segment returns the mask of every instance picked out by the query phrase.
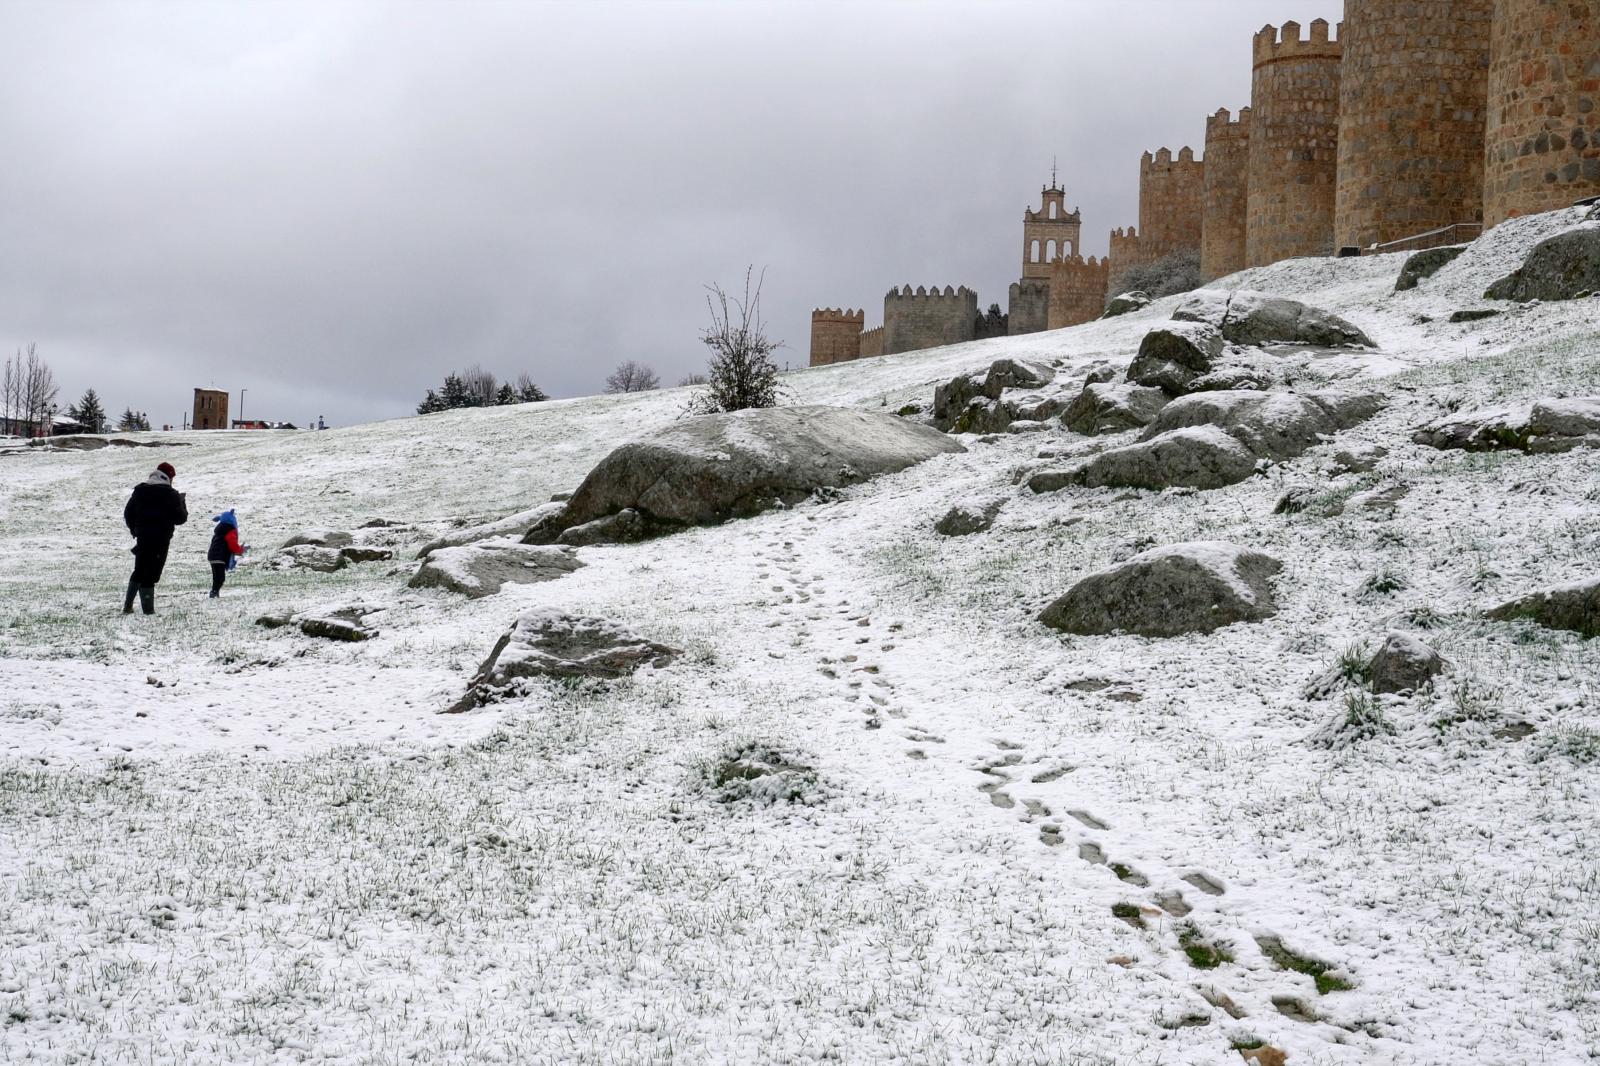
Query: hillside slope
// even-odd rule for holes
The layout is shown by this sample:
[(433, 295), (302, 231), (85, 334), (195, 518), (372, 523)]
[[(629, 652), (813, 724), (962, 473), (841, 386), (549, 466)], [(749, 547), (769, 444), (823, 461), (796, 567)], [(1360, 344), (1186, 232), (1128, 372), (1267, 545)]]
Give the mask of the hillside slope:
[[(1218, 492), (1026, 491), (1018, 475), (1115, 443), (1055, 430), (968, 440), (968, 451), (760, 517), (630, 546), (580, 549), (583, 570), (476, 601), (405, 586), (417, 546), (460, 522), (505, 516), (571, 489), (616, 443), (677, 418), (681, 391), (435, 415), (319, 433), (153, 435), (169, 448), (0, 454), (0, 1050), (35, 1061), (442, 1062), (1237, 1063), (1257, 1043), (1287, 1051), (1290, 1063), (1580, 1063), (1600, 1054), (1600, 863), (1592, 846), (1600, 755), (1600, 641), (1481, 619), (1482, 609), (1530, 590), (1595, 574), (1600, 561), (1600, 455), (1441, 452), (1411, 443), (1414, 428), (1452, 410), (1600, 392), (1598, 301), (1521, 306), (1487, 322), (1448, 324), (1543, 236), (1579, 224), (1581, 213), (1559, 212), (1502, 225), (1414, 293), (1390, 294), (1402, 257), (1291, 261), (1226, 280), (1325, 307), (1362, 326), (1379, 348), (1318, 359), (1306, 383), (1382, 389), (1390, 406), (1330, 444)], [(1035, 620), (1074, 581), (1154, 545), (1228, 540), (1281, 559), (1276, 618), (1173, 639), (1059, 636)], [(1099, 361), (1122, 367), (1176, 298), (1130, 316), (1067, 330), (797, 372), (786, 378), (796, 401), (890, 410), (929, 402), (935, 384), (1003, 357), (1047, 360), (1068, 380)], [(527, 698), (441, 718), (501, 631), (532, 606), (610, 618), (688, 653), (671, 667), (603, 685), (546, 685)], [(1391, 732), (1329, 748), (1315, 739), (1346, 712), (1342, 693), (1307, 696), (1308, 684), (1394, 629), (1425, 639), (1452, 664), (1432, 691), (1380, 705)], [(195, 517), (177, 539), (155, 619), (115, 614), (129, 559), (119, 516), (128, 489), (160, 457), (175, 463)], [(797, 803), (724, 802), (707, 771), (757, 741), (814, 770)], [(272, 569), (269, 550), (303, 528), (352, 530), (375, 518), (399, 523), (361, 534), (398, 557), (326, 574)], [(344, 646), (253, 625), (260, 614), (358, 603), (375, 609), (376, 639)], [(204, 600), (206, 515), (233, 506), (255, 551), (217, 603)], [(950, 540), (931, 527), (954, 501), (1004, 500), (993, 531)], [(1370, 473), (1332, 474), (1330, 453), (1369, 444), (1389, 449)], [(1394, 509), (1333, 511), (1360, 491), (1404, 487)], [(1278, 499), (1298, 487), (1320, 506), (1276, 515)]]

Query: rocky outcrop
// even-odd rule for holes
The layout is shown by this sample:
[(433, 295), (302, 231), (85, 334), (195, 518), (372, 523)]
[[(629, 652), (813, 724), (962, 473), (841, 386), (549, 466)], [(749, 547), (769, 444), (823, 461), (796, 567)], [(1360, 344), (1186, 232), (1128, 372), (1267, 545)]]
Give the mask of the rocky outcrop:
[(378, 611), (378, 607), (350, 606), (329, 611), (266, 615), (257, 619), (257, 625), (271, 630), (295, 625), (304, 635), (339, 642), (363, 642), (377, 635), (377, 631), (366, 624), (365, 619)]
[(1171, 637), (1191, 633), (1207, 633), (1234, 623), (1257, 621), (1274, 615), (1277, 609), (1270, 580), (1281, 571), (1283, 565), (1269, 555), (1222, 542), (1197, 542), (1158, 548), (1084, 579), (1045, 610), (1039, 620), (1053, 629), (1080, 635), (1099, 635), (1122, 632), (1152, 637)]
[(952, 379), (936, 388), (933, 409), (934, 424), (943, 431), (961, 433), (1004, 433), (1013, 422), (1027, 417), (1016, 405), (1003, 401), (1003, 395), (1007, 390), (1040, 388), (1052, 382), (1056, 373), (1051, 367), (1038, 363), (1009, 359), (996, 360), (986, 371)]
[(1526, 619), (1548, 628), (1573, 631), (1587, 638), (1600, 637), (1600, 578), (1591, 578), (1538, 591), (1487, 611), (1485, 616), (1491, 620), (1506, 621)]
[(324, 573), (331, 573), (344, 569), (350, 562), (338, 548), (304, 544), (295, 544), (274, 554), (269, 561), (269, 566), (276, 570), (301, 569)]
[(1044, 471), (1027, 482), (1034, 492), (1051, 491), (1067, 486), (1136, 488), (1154, 490), (1182, 487), (1204, 490), (1217, 489), (1246, 480), (1257, 470), (1258, 460), (1246, 447), (1226, 431), (1214, 426), (1198, 426), (1167, 432), (1149, 440), (1103, 452), (1070, 470), (1062, 472)]
[(1159, 388), (1171, 396), (1178, 396), (1189, 392), (1194, 381), (1216, 369), (1218, 359), (1225, 351), (1226, 341), (1216, 326), (1199, 322), (1175, 322), (1153, 330), (1144, 337), (1137, 355), (1130, 365), (1127, 374), (1129, 381), (1141, 386)]
[(543, 520), (559, 514), (561, 507), (559, 503), (551, 502), (491, 522), (462, 527), (446, 533), (428, 543), (418, 552), (417, 559), (425, 558), (432, 552), (441, 548), (461, 546), (500, 537), (521, 537)]
[(1132, 384), (1105, 382), (1089, 382), (1063, 413), (1061, 421), (1065, 428), (1081, 434), (1093, 436), (1142, 428), (1150, 423), (1169, 399), (1161, 389)]
[(1198, 393), (1177, 399), (1165, 406), (1142, 434), (1146, 441), (1176, 429), (1206, 425), (1220, 427), (1243, 443), (1255, 457), (1278, 462), (1301, 455), (1311, 447), (1374, 416), (1386, 403), (1379, 394), (1322, 392), (1304, 394), (1239, 390)]
[(1411, 291), (1417, 288), (1423, 280), (1428, 279), (1461, 256), (1467, 249), (1466, 244), (1429, 249), (1415, 253), (1406, 259), (1394, 288), (1395, 292)]
[(1178, 308), (1173, 315), (1174, 320), (1207, 323), (1218, 329), (1227, 341), (1242, 345), (1300, 344), (1321, 347), (1374, 347), (1372, 340), (1355, 325), (1331, 313), (1296, 301), (1249, 290), (1200, 290)]
[(290, 537), (281, 547), (286, 549), (298, 546), (306, 546), (338, 548), (352, 544), (354, 539), (353, 535), (347, 532), (326, 530), (307, 530)]
[[(522, 539), (527, 544), (557, 543), (567, 531), (588, 525), (597, 542), (624, 539), (622, 534), (659, 535), (697, 525), (712, 524), (801, 501), (818, 489), (853, 485), (879, 475), (901, 470), (938, 455), (965, 450), (936, 429), (886, 414), (836, 407), (809, 406), (776, 408), (703, 416), (683, 421), (615, 449), (595, 467), (561, 510), (532, 528)], [(597, 530), (590, 524), (632, 510), (639, 520)]]
[(574, 548), (530, 546), (508, 539), (497, 539), (460, 546), (440, 548), (430, 554), (408, 584), (413, 588), (440, 588), (472, 598), (480, 598), (497, 593), (506, 583), (527, 584), (556, 580), (582, 567)]
[(1600, 447), (1600, 396), (1537, 400), (1533, 404), (1484, 409), (1448, 416), (1420, 428), (1413, 436), (1413, 442), (1444, 450), (1490, 451), (1517, 450), (1532, 453), (1557, 453), (1584, 447)]
[(1107, 319), (1117, 317), (1142, 310), (1150, 305), (1154, 301), (1148, 293), (1141, 291), (1132, 291), (1115, 296), (1110, 299), (1101, 318)]
[(953, 506), (935, 524), (935, 532), (948, 537), (966, 536), (984, 532), (991, 528), (1003, 507), (1005, 501), (1001, 499), (963, 501)]
[(1560, 301), (1589, 297), (1600, 291), (1600, 227), (1586, 225), (1548, 238), (1534, 247), (1518, 270), (1494, 283), (1485, 294), (1486, 299), (1526, 302), (1535, 300)]
[(679, 649), (650, 641), (622, 626), (604, 619), (566, 615), (552, 611), (537, 611), (519, 617), (497, 643), (470, 683), (466, 695), (449, 710), (459, 712), (524, 693), (530, 680), (538, 678), (575, 679), (617, 679), (645, 668), (663, 668), (683, 653)]
[(1409, 694), (1425, 687), (1444, 670), (1447, 664), (1439, 653), (1421, 641), (1408, 635), (1396, 632), (1388, 635), (1383, 645), (1370, 662), (1368, 671), (1373, 692), (1379, 694)]

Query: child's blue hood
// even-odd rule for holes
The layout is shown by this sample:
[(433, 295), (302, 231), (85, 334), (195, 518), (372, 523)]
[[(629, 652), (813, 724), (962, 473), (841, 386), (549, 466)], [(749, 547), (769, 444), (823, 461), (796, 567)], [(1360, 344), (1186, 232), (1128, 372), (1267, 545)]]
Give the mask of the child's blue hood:
[(237, 530), (238, 528), (238, 523), (233, 510), (228, 509), (213, 517), (213, 521), (223, 525), (231, 526)]

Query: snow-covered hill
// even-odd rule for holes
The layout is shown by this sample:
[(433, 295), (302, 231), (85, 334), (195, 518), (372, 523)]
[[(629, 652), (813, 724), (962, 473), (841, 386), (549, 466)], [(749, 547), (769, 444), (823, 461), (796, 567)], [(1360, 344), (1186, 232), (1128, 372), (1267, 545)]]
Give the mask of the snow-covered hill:
[[(1016, 482), (1042, 455), (1102, 446), (1064, 431), (1010, 435), (781, 512), (630, 546), (582, 548), (583, 570), (479, 600), (406, 587), (417, 546), (461, 523), (501, 517), (570, 490), (617, 443), (677, 418), (681, 391), (432, 415), (321, 433), (145, 435), (164, 447), (0, 456), (0, 1059), (45, 1062), (581, 1062), (1234, 1063), (1261, 1044), (1297, 1063), (1581, 1063), (1600, 1054), (1600, 687), (1600, 641), (1480, 618), (1482, 607), (1600, 569), (1600, 452), (1464, 454), (1411, 444), (1414, 428), (1449, 411), (1547, 396), (1600, 394), (1600, 300), (1526, 306), (1484, 322), (1448, 324), (1544, 237), (1582, 218), (1564, 211), (1502, 225), (1414, 293), (1390, 294), (1403, 257), (1291, 261), (1225, 282), (1304, 300), (1352, 319), (1379, 347), (1317, 361), (1312, 379), (1385, 390), (1390, 407), (1337, 442), (1389, 449), (1371, 473), (1333, 475), (1327, 446), (1219, 492), (1028, 491)], [(1035, 620), (1074, 580), (1153, 545), (1218, 539), (1268, 551), (1284, 562), (1276, 618), (1186, 638), (1060, 637)], [(526, 699), (441, 718), (509, 622), (534, 606), (605, 617), (688, 652), (671, 667), (607, 685), (548, 685)], [(1178, 300), (1086, 327), (797, 372), (787, 377), (795, 401), (895, 410), (930, 400), (935, 384), (1008, 355), (1056, 362), (1066, 378), (1101, 360), (1122, 366)], [(1420, 636), (1451, 660), (1434, 691), (1382, 705), (1394, 733), (1332, 749), (1310, 742), (1343, 704), (1306, 695), (1307, 683), (1394, 629)], [(117, 614), (130, 560), (119, 513), (129, 488), (162, 458), (175, 464), (195, 517), (177, 538), (154, 618)], [(756, 740), (814, 768), (805, 803), (721, 803), (705, 769)], [(377, 518), (399, 524), (360, 532), (397, 558), (325, 574), (269, 567), (270, 549), (306, 528), (354, 530)], [(345, 646), (254, 625), (258, 615), (356, 603), (375, 609), (376, 639)], [(217, 602), (205, 599), (208, 514), (233, 506), (255, 551)], [(1291, 487), (1338, 499), (1393, 485), (1408, 490), (1394, 510), (1273, 512)], [(931, 528), (952, 502), (1004, 498), (992, 532), (950, 540)]]

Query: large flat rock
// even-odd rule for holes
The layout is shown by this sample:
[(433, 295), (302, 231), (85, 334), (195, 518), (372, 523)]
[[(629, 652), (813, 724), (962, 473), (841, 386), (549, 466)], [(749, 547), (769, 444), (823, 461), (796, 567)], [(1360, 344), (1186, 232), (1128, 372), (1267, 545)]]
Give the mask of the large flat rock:
[(1600, 636), (1600, 578), (1591, 578), (1537, 591), (1489, 610), (1485, 616), (1493, 620), (1506, 621), (1525, 619), (1549, 628), (1574, 631), (1588, 638)]
[(1174, 312), (1174, 320), (1207, 323), (1217, 328), (1228, 341), (1242, 345), (1301, 344), (1322, 347), (1374, 346), (1372, 341), (1359, 327), (1332, 313), (1297, 301), (1251, 290), (1206, 289), (1197, 292)]
[[(891, 415), (839, 407), (801, 406), (712, 415), (689, 419), (617, 448), (594, 468), (560, 512), (536, 526), (523, 539), (528, 543), (554, 543), (570, 530), (587, 542), (598, 541), (579, 532), (599, 522), (603, 541), (666, 533), (691, 526), (713, 524), (802, 500), (820, 488), (849, 486), (879, 475), (900, 471), (937, 455), (964, 451), (961, 445), (936, 429)], [(628, 511), (637, 516), (621, 523), (607, 521)]]
[(1153, 637), (1171, 637), (1189, 633), (1207, 633), (1228, 625), (1262, 620), (1277, 613), (1270, 579), (1282, 570), (1281, 562), (1264, 553), (1223, 542), (1194, 542), (1158, 548), (1083, 579), (1042, 613), (1040, 621), (1054, 629), (1078, 635), (1102, 635), (1120, 632)]
[(1600, 396), (1542, 399), (1528, 404), (1481, 409), (1447, 416), (1420, 428), (1413, 436), (1414, 442), (1443, 450), (1487, 451), (1518, 450), (1533, 453), (1563, 452), (1583, 447), (1600, 447)]
[(459, 546), (439, 548), (430, 553), (409, 583), (412, 588), (441, 588), (473, 598), (481, 598), (496, 593), (506, 584), (529, 584), (556, 580), (582, 567), (574, 548), (565, 546), (532, 546), (505, 539), (497, 539)]
[(1307, 394), (1234, 390), (1191, 394), (1168, 403), (1145, 430), (1142, 438), (1148, 440), (1177, 429), (1206, 425), (1219, 427), (1238, 439), (1258, 458), (1280, 461), (1299, 456), (1308, 449), (1369, 418), (1381, 410), (1385, 400), (1377, 394), (1321, 392)]
[(524, 693), (528, 681), (538, 678), (615, 680), (646, 668), (664, 668), (681, 654), (682, 650), (648, 640), (624, 626), (605, 619), (575, 616), (547, 610), (531, 612), (518, 618), (501, 637), (475, 675), (464, 697), (449, 710), (458, 712)]
[(1549, 238), (1534, 247), (1518, 270), (1495, 283), (1485, 294), (1487, 299), (1508, 300), (1526, 302), (1535, 300), (1560, 301), (1588, 297), (1600, 291), (1600, 225), (1587, 224)]

